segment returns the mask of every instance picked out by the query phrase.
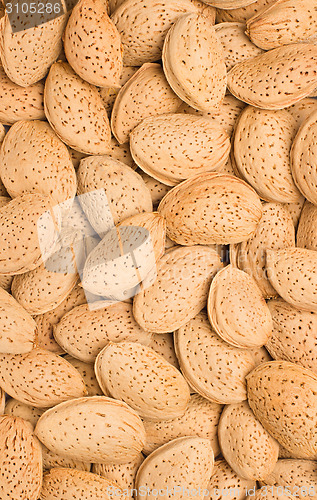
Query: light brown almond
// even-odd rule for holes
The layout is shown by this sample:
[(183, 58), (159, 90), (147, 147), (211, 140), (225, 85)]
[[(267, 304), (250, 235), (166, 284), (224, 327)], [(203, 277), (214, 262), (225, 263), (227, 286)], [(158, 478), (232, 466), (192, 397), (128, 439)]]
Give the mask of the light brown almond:
[(211, 500), (217, 496), (218, 500), (225, 500), (229, 493), (232, 500), (244, 500), (247, 492), (256, 487), (256, 481), (248, 480), (242, 478), (235, 473), (224, 459), (217, 459), (214, 464), (214, 471), (208, 485), (208, 495), (204, 496), (206, 500)]
[(144, 460), (144, 456), (141, 452), (134, 460), (125, 464), (93, 464), (93, 472), (107, 479), (115, 482), (119, 487), (128, 492), (128, 496), (133, 496), (133, 491), (135, 484), (135, 477), (138, 470)]
[(315, 461), (309, 460), (287, 459), (289, 460), (279, 460), (274, 469), (265, 479), (264, 484), (275, 486), (281, 486), (287, 488), (302, 500), (307, 497), (314, 498), (316, 497), (317, 485), (316, 474), (317, 470)]
[(303, 208), (300, 216), (298, 228), (297, 233), (297, 246), (313, 250), (317, 250), (317, 206), (310, 203), (306, 201)]

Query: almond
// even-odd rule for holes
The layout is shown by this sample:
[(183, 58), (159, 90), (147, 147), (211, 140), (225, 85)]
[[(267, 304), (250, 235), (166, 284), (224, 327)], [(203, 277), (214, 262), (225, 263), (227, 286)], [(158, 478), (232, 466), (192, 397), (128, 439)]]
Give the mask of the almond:
[[(73, 9), (66, 27), (64, 37), (64, 46), (65, 54), (69, 63), (77, 74), (84, 80), (94, 85), (102, 87), (109, 87), (118, 86), (121, 72), (122, 72), (122, 53), (120, 36), (115, 26), (109, 17), (107, 12), (106, 3), (101, 0), (80, 0)], [(87, 22), (89, 19), (89, 30), (87, 30)]]
[(229, 492), (231, 500), (244, 500), (247, 492), (256, 486), (256, 482), (251, 480), (247, 480), (240, 477), (233, 471), (226, 461), (222, 459), (217, 459), (214, 464), (214, 471), (211, 477), (208, 487), (208, 495), (204, 496), (206, 500), (210, 500), (216, 496), (217, 496), (218, 500), (225, 500)]
[(225, 10), (221, 8), (217, 9), (217, 23), (228, 22), (240, 22), (245, 23), (247, 20), (258, 12), (260, 12), (269, 5), (275, 3), (276, 0), (258, 0), (247, 6), (228, 10)]
[(300, 216), (298, 228), (297, 233), (297, 246), (299, 247), (306, 248), (312, 250), (317, 250), (317, 206), (306, 201)]
[(18, 417), (23, 419), (31, 423), (34, 428), (36, 424), (41, 415), (43, 414), (44, 410), (21, 402), (13, 398), (10, 398), (5, 405), (5, 409), (4, 413), (13, 417)]
[(229, 155), (230, 147), (229, 137), (223, 128), (216, 122), (203, 117), (181, 114), (165, 114), (160, 116), (147, 118), (134, 129), (130, 136), (130, 147), (132, 156), (139, 167), (151, 176), (168, 185), (173, 186), (186, 179), (198, 174), (219, 169), (224, 165)]
[(82, 396), (86, 394), (86, 390), (83, 379), (74, 367), (64, 359), (48, 351), (37, 348), (26, 354), (18, 354), (14, 355), (6, 354), (1, 354), (0, 359), (0, 385), (8, 394), (23, 403), (41, 408), (49, 407), (71, 398)]
[(311, 460), (303, 460), (289, 459), (287, 460), (279, 460), (274, 469), (265, 479), (264, 484), (275, 486), (281, 486), (285, 488), (289, 488), (291, 492), (297, 493), (298, 497), (302, 500), (308, 496), (312, 498), (316, 495), (317, 484), (316, 477), (316, 462)]
[(296, 120), (296, 124), (298, 128), (302, 125), (304, 121), (306, 121), (313, 111), (317, 111), (317, 101), (310, 97), (302, 99), (296, 103), (286, 109)]
[(267, 488), (265, 486), (260, 489), (256, 491), (252, 491), (251, 493), (252, 494), (247, 496), (247, 500), (255, 499), (256, 500), (294, 500), (295, 497), (293, 496), (285, 490), (285, 492), (282, 487), (282, 489), (277, 487), (273, 487)]
[(235, 9), (245, 7), (256, 2), (256, 0), (205, 0), (205, 3), (221, 9), (226, 9), (230, 10), (231, 9)]
[(299, 201), (294, 203), (284, 204), (284, 205), (290, 213), (293, 220), (294, 225), (295, 229), (297, 228), (305, 200), (306, 199), (302, 196), (299, 200)]
[(133, 496), (133, 492), (135, 480), (135, 478), (137, 471), (144, 460), (144, 457), (141, 452), (134, 460), (125, 464), (93, 464), (93, 472), (107, 479), (115, 482), (118, 486), (120, 488), (127, 491), (129, 496)]
[(255, 366), (252, 356), (248, 350), (238, 349), (227, 344), (212, 330), (206, 313), (202, 312), (175, 333), (175, 347), (182, 373), (192, 388), (202, 396), (212, 402), (220, 404), (228, 404), (240, 402), (247, 399), (245, 377)]
[(122, 70), (119, 81), (119, 86), (108, 88), (110, 87), (101, 87), (98, 89), (103, 101), (104, 106), (110, 115), (116, 98), (119, 92), (121, 87), (123, 87), (132, 76), (138, 71), (139, 67), (135, 66), (124, 66)]
[[(46, 80), (44, 92), (44, 104), (46, 117), (56, 134), (69, 146), (81, 152), (91, 155), (101, 155), (109, 152), (111, 135), (109, 120), (100, 95), (95, 87), (81, 79), (66, 62), (57, 62), (51, 66), (49, 74)], [(77, 116), (81, 117), (80, 121)]]
[(226, 93), (227, 75), (223, 49), (215, 31), (213, 18), (207, 15), (205, 16), (195, 13), (182, 16), (177, 20), (167, 34), (164, 43), (162, 58), (164, 71), (167, 79), (174, 92), (184, 101), (192, 107), (205, 112), (211, 111), (220, 105)]
[[(99, 463), (127, 463), (139, 455), (145, 443), (145, 433), (143, 424), (136, 412), (123, 402), (102, 396), (75, 399), (62, 403), (45, 412), (37, 423), (35, 433), (44, 445), (53, 451), (66, 457)], [(63, 432), (59, 431), (62, 425)]]
[(110, 144), (110, 149), (109, 156), (110, 156), (114, 159), (118, 160), (130, 167), (134, 170), (138, 167), (137, 166), (134, 162), (130, 152), (129, 144), (119, 144), (117, 140), (114, 138), (112, 138)]
[(272, 359), (265, 347), (261, 347), (261, 348), (252, 349), (248, 349), (248, 351), (252, 356), (255, 363), (255, 366), (259, 366), (258, 365), (272, 360)]
[(157, 278), (152, 285), (135, 296), (133, 306), (133, 313), (136, 320), (144, 330), (157, 333), (165, 333), (173, 331), (182, 326), (199, 313), (206, 303), (209, 287), (212, 279), (215, 274), (222, 266), (217, 252), (207, 247), (197, 246), (193, 247), (174, 247), (160, 259), (157, 266)]
[(228, 74), (228, 88), (232, 94), (242, 101), (257, 107), (270, 110), (281, 109), (289, 106), (309, 95), (317, 85), (317, 73), (314, 68), (317, 60), (317, 46), (307, 43), (299, 43), (279, 47), (237, 64)]
[(179, 366), (174, 347), (174, 339), (172, 333), (153, 333), (149, 345), (154, 351), (162, 356), (171, 364), (176, 368), (179, 369)]
[(0, 414), (3, 414), (4, 413), (5, 405), (6, 396), (4, 391), (1, 388), (0, 390)]
[(260, 221), (262, 213), (262, 207), (259, 197), (251, 187), (241, 180), (235, 177), (218, 173), (207, 173), (195, 176), (183, 182), (169, 191), (160, 203), (158, 210), (167, 220), (167, 236), (180, 245), (204, 244), (227, 244), (245, 241), (253, 235)]
[(76, 469), (80, 471), (84, 471), (89, 472), (91, 468), (91, 463), (78, 460), (74, 459), (66, 458), (63, 456), (50, 451), (43, 444), (42, 446), (43, 468), (44, 472), (56, 467), (61, 467), (71, 469)]
[(95, 375), (94, 368), (94, 364), (84, 362), (73, 357), (67, 354), (64, 357), (81, 375), (85, 383), (88, 392), (88, 396), (99, 396), (104, 395), (99, 385)]
[(295, 452), (303, 458), (316, 459), (317, 441), (317, 431), (316, 418), (317, 402), (316, 398), (317, 392), (317, 376), (311, 371), (298, 365), (284, 361), (273, 361), (260, 365), (247, 376), (247, 383), (248, 399), (250, 407), (265, 429), (283, 446), (291, 452)]

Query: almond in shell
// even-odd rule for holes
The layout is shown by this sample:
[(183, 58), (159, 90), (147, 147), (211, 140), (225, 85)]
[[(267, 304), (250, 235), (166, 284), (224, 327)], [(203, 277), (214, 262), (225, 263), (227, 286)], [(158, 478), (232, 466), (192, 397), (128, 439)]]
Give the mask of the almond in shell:
[(212, 500), (217, 495), (218, 500), (225, 500), (229, 491), (231, 500), (244, 500), (245, 498), (246, 492), (256, 487), (256, 482), (251, 480), (244, 479), (235, 473), (229, 465), (224, 459), (217, 459), (214, 464), (214, 470), (208, 485), (208, 494), (205, 496), (206, 500)]
[(256, 0), (205, 0), (205, 3), (221, 9), (226, 9), (228, 10), (242, 8), (247, 6), (256, 2)]
[(139, 67), (135, 66), (123, 66), (119, 81), (119, 87), (101, 87), (98, 89), (103, 101), (104, 106), (110, 115), (116, 98), (120, 90), (120, 88), (124, 86), (131, 77), (138, 71)]
[(303, 124), (314, 111), (317, 111), (317, 100), (310, 97), (306, 97), (286, 109), (296, 120), (296, 124), (298, 128)]
[(291, 492), (297, 493), (298, 497), (302, 500), (308, 496), (311, 498), (315, 498), (317, 489), (317, 483), (316, 476), (317, 470), (316, 461), (310, 460), (288, 459), (286, 460), (279, 460), (271, 473), (267, 476), (263, 482), (265, 484), (275, 486), (281, 486), (285, 488), (289, 488)]
[(133, 496), (133, 489), (135, 485), (135, 480), (136, 474), (139, 468), (144, 460), (144, 456), (141, 452), (134, 460), (125, 464), (93, 464), (93, 472), (107, 479), (115, 482), (119, 487), (128, 492), (128, 496)]
[(171, 364), (176, 368), (179, 369), (179, 366), (174, 347), (174, 339), (172, 333), (153, 333), (149, 346), (156, 352), (162, 356)]
[(231, 9), (227, 9), (218, 8), (216, 17), (217, 23), (228, 22), (240, 22), (244, 23), (250, 18), (257, 13), (262, 11), (269, 5), (275, 3), (276, 0), (257, 0), (247, 6), (238, 8)]
[(300, 216), (298, 228), (297, 233), (297, 246), (313, 250), (317, 250), (317, 206), (310, 203), (306, 201)]

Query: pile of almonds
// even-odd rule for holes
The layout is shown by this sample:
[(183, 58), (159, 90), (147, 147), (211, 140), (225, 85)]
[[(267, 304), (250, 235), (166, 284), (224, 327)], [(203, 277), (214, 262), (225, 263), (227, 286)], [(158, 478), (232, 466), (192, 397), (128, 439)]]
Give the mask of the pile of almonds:
[[(30, 28), (33, 13), (25, 16), (25, 30), (14, 31), (2, 5), (0, 30), (0, 500), (127, 500), (144, 496), (149, 499), (270, 500), (317, 499), (317, 100), (317, 0), (79, 0), (70, 12)], [(56, 227), (67, 235), (93, 235), (86, 242), (82, 273), (75, 265), (56, 273), (57, 256), (45, 257), (39, 234), (39, 220), (54, 212), (54, 218), (46, 220), (44, 244), (47, 251), (57, 248)], [(126, 266), (117, 270), (113, 253), (119, 237), (140, 235), (139, 229), (147, 232), (152, 251), (144, 244), (139, 252), (143, 265), (132, 275)], [(83, 215), (65, 210), (62, 220), (56, 208), (72, 203), (76, 195), (82, 200)], [(101, 203), (93, 196), (105, 192), (107, 203)]]

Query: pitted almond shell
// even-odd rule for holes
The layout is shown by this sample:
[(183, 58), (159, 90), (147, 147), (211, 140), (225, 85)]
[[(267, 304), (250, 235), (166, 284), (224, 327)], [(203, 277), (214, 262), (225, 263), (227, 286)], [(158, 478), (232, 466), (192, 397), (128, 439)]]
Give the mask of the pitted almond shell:
[(255, 364), (253, 357), (248, 350), (235, 348), (223, 341), (212, 329), (205, 312), (201, 312), (175, 333), (175, 348), (182, 373), (191, 387), (202, 396), (212, 402), (220, 404), (228, 404), (240, 402), (247, 398), (245, 376), (254, 368)]
[(245, 7), (256, 2), (256, 0), (205, 0), (205, 3), (220, 9), (225, 9), (229, 10), (234, 9)]
[(217, 10), (216, 19), (217, 23), (228, 22), (240, 22), (244, 23), (250, 18), (258, 12), (260, 12), (265, 9), (269, 5), (275, 3), (276, 0), (258, 0), (245, 7), (243, 7), (227, 10), (219, 8)]
[(140, 291), (135, 297), (133, 303), (133, 313), (136, 320), (143, 329), (150, 332), (159, 333), (171, 332), (184, 325), (203, 309), (206, 303), (208, 292), (212, 278), (222, 266), (218, 253), (210, 248), (198, 245), (191, 247), (176, 247), (169, 250), (157, 263), (157, 276), (155, 282), (148, 288)]
[(101, 87), (98, 89), (103, 101), (104, 106), (109, 114), (110, 115), (116, 98), (120, 90), (134, 74), (140, 67), (134, 66), (123, 66), (119, 81), (119, 87)]
[(299, 221), (297, 233), (297, 246), (313, 250), (317, 250), (317, 206), (310, 203), (306, 201), (302, 210)]
[(95, 375), (94, 369), (94, 365), (91, 363), (87, 363), (77, 359), (68, 354), (63, 357), (81, 374), (81, 375), (85, 383), (87, 390), (89, 396), (99, 396), (104, 395), (99, 385)]
[(296, 364), (283, 361), (272, 361), (260, 365), (247, 376), (248, 401), (252, 410), (263, 426), (282, 446), (291, 452), (295, 453), (303, 458), (316, 459), (317, 453), (317, 375), (311, 371)]
[(237, 98), (247, 103), (260, 108), (269, 110), (282, 109), (291, 105), (297, 102), (311, 93), (317, 85), (317, 75), (314, 69), (317, 61), (317, 46), (306, 43), (299, 43), (282, 46), (264, 53), (253, 58), (239, 63), (232, 68), (228, 74), (228, 89)]
[(262, 214), (262, 205), (256, 192), (245, 182), (233, 176), (213, 172), (194, 176), (178, 185), (169, 191), (162, 200), (158, 208), (159, 213), (167, 219), (167, 236), (180, 245), (206, 244), (225, 244), (236, 243), (248, 240), (254, 233), (260, 221)]
[(132, 490), (135, 485), (135, 480), (136, 474), (139, 468), (144, 460), (144, 456), (141, 452), (135, 459), (130, 462), (123, 464), (93, 464), (92, 470), (94, 473), (106, 478), (107, 479), (113, 481), (121, 488), (126, 490), (128, 489)]
[(41, 415), (43, 414), (44, 410), (21, 402), (11, 397), (7, 402), (5, 406), (4, 413), (13, 417), (18, 417), (23, 419), (31, 423), (34, 428), (36, 424)]
[(179, 369), (179, 366), (175, 351), (173, 333), (153, 333), (149, 345), (154, 351), (162, 356), (171, 364), (176, 368)]
[(305, 198), (302, 196), (299, 200), (298, 202), (284, 204), (285, 208), (287, 208), (287, 209), (291, 215), (294, 225), (295, 229), (297, 229), (303, 206), (305, 202)]
[[(47, 448), (66, 457), (97, 463), (128, 463), (140, 454), (145, 442), (145, 431), (141, 419), (126, 403), (103, 396), (95, 396), (75, 399), (60, 404), (45, 412), (39, 420), (35, 429), (35, 434)], [(60, 425), (63, 429), (63, 433), (60, 432)]]
[(219, 500), (225, 500), (226, 492), (230, 491), (230, 497), (234, 500), (245, 500), (245, 492), (256, 486), (256, 481), (243, 479), (234, 472), (225, 460), (220, 458), (214, 462), (214, 470), (207, 488), (209, 493), (205, 498), (207, 500), (212, 500), (214, 497), (214, 492), (220, 493), (217, 496)]
[(136, 170), (137, 166), (134, 162), (130, 152), (129, 144), (127, 143), (123, 144), (119, 144), (117, 140), (113, 137), (112, 139), (111, 137), (109, 156), (113, 158), (114, 159), (118, 160), (130, 167), (134, 170)]
[(165, 38), (162, 56), (163, 67), (167, 80), (174, 91), (181, 99), (192, 107), (201, 111), (209, 112), (220, 105), (224, 98), (226, 92), (227, 78), (225, 59), (221, 43), (217, 36), (214, 26), (214, 20), (208, 15), (194, 13), (185, 15), (178, 19), (170, 29)]
[(205, 172), (217, 170), (224, 166), (230, 152), (230, 140), (224, 129), (216, 122), (203, 117), (180, 113), (178, 114), (168, 114), (147, 118), (134, 129), (130, 136), (130, 147), (132, 156), (140, 168), (151, 176), (168, 185), (173, 186), (186, 179)]
[(298, 487), (298, 497), (302, 500), (306, 497), (305, 491), (309, 491), (309, 487), (312, 491), (316, 491), (317, 485), (316, 475), (317, 469), (316, 461), (310, 460), (290, 459), (278, 461), (273, 471), (267, 476), (263, 482), (264, 484), (276, 486), (281, 486), (285, 488), (288, 488), (292, 491), (296, 492)]
[(89, 472), (91, 469), (91, 463), (78, 460), (74, 459), (66, 458), (63, 456), (52, 452), (42, 444), (43, 469), (44, 473), (48, 471), (53, 468), (59, 468), (76, 469), (80, 471), (84, 471)]
[(151, 348), (137, 343), (129, 342), (121, 342), (117, 343), (109, 343), (98, 355), (95, 362), (95, 373), (100, 386), (105, 392), (115, 399), (123, 400), (142, 417), (152, 420), (167, 420), (180, 417), (184, 414), (189, 400), (190, 394), (188, 386), (178, 369), (173, 366)]
[(292, 496), (286, 489), (281, 492), (281, 488), (275, 487), (270, 487), (272, 488), (267, 488), (262, 490), (262, 488), (255, 491), (251, 491), (250, 495), (246, 496), (247, 500), (255, 499), (256, 500), (293, 500), (297, 497)]
[(0, 388), (0, 414), (2, 415), (4, 412), (6, 397), (6, 395), (4, 391)]
[(296, 124), (298, 128), (302, 125), (304, 121), (306, 121), (313, 111), (317, 111), (317, 100), (310, 97), (306, 97), (286, 109), (286, 111), (290, 113), (296, 121)]

